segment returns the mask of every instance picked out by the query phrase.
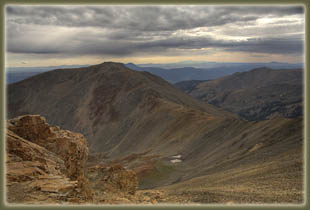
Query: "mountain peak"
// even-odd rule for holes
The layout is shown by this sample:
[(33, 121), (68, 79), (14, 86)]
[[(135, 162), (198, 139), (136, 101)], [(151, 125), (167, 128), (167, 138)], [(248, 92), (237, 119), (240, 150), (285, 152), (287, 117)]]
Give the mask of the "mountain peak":
[(120, 66), (124, 67), (124, 64), (119, 62), (105, 61), (107, 62), (104, 62), (100, 64), (97, 65), (100, 66), (112, 66), (110, 65), (116, 66)]
[(127, 69), (125, 65), (123, 63), (107, 61), (96, 65), (90, 66), (87, 68), (90, 70), (101, 72), (118, 71), (122, 71)]

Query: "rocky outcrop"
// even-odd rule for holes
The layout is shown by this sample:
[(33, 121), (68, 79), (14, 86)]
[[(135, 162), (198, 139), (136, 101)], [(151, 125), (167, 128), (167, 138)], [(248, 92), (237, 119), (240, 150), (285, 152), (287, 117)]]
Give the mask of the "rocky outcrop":
[(6, 146), (7, 153), (6, 166), (7, 202), (14, 204), (18, 203), (25, 204), (61, 204), (92, 203), (113, 202), (117, 198), (122, 199), (127, 196), (133, 196), (138, 188), (138, 178), (134, 171), (125, 169), (122, 165), (118, 164), (107, 166), (103, 166), (96, 164), (91, 167), (86, 167), (86, 162), (88, 158), (88, 148), (87, 141), (82, 134), (76, 133), (56, 127), (50, 126), (44, 117), (37, 115), (25, 115), (7, 121)]
[(72, 179), (76, 179), (80, 176), (84, 176), (85, 165), (87, 160), (88, 154), (88, 150), (87, 141), (82, 134), (76, 133), (66, 130), (61, 130), (58, 126), (54, 127), (50, 126), (46, 121), (44, 117), (37, 115), (24, 115), (26, 116), (21, 116), (8, 121), (8, 129), (10, 130), (19, 136), (25, 139), (43, 147), (59, 156), (64, 162), (67, 169), (66, 174)]
[(26, 115), (8, 121), (6, 137), (6, 147), (7, 153), (6, 166), (7, 202), (12, 203), (34, 204), (47, 203), (80, 203), (92, 201), (92, 191), (89, 187), (89, 184), (84, 172), (88, 154), (87, 142), (83, 135), (60, 129), (59, 127), (53, 127), (48, 124), (44, 118), (38, 115)]
[(119, 164), (114, 164), (116, 165), (107, 166), (103, 166), (97, 165), (89, 168), (88, 170), (88, 174), (89, 178), (93, 184), (94, 191), (95, 190), (100, 190), (98, 191), (131, 194), (135, 194), (138, 188), (138, 179), (136, 174), (134, 171), (126, 169), (121, 165)]

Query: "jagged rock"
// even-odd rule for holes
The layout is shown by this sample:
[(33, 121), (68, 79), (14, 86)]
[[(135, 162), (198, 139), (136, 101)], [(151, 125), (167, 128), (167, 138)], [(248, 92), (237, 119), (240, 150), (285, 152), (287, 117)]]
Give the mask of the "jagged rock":
[(105, 176), (104, 175), (104, 180), (108, 182), (112, 183), (123, 192), (127, 192), (131, 194), (135, 194), (135, 193), (138, 188), (138, 179), (136, 174), (134, 171), (126, 169), (122, 166), (121, 165), (117, 165), (115, 166), (111, 166), (108, 170)]
[(53, 135), (51, 128), (47, 123), (45, 118), (39, 115), (25, 115), (9, 120), (8, 121), (8, 129), (12, 131), (21, 137), (30, 141), (34, 143), (38, 144), (42, 146), (41, 144), (47, 143), (46, 140)]
[(43, 117), (36, 115), (27, 115), (8, 121), (8, 130), (6, 134), (6, 148), (7, 152), (6, 165), (7, 202), (12, 203), (34, 204), (47, 203), (78, 203), (92, 200), (92, 191), (89, 187), (88, 181), (84, 174), (88, 151), (87, 142), (83, 135), (62, 130), (58, 127), (53, 127), (49, 126)]
[[(58, 157), (53, 153), (38, 145), (28, 141), (16, 135), (12, 131), (8, 130), (6, 135), (7, 135), (6, 141), (7, 151), (7, 176), (9, 180), (17, 177), (19, 173), (23, 176), (27, 176), (27, 169), (32, 178), (35, 178), (35, 174), (41, 175), (50, 174), (59, 175), (66, 171), (66, 168), (63, 160)], [(22, 171), (19, 169), (25, 169)], [(26, 177), (23, 179), (27, 179)]]
[(120, 192), (124, 193), (135, 194), (138, 188), (138, 180), (137, 176), (135, 172), (131, 170), (125, 169), (122, 165), (116, 164), (117, 165), (107, 166), (102, 166), (98, 165), (91, 167), (88, 171), (88, 175), (90, 179), (94, 184), (94, 189), (111, 192), (116, 192), (116, 193)]
[[(135, 172), (131, 170), (126, 169), (120, 165), (114, 165), (107, 167), (102, 167), (98, 165), (89, 169), (89, 176), (92, 182), (89, 182), (85, 172), (88, 155), (88, 150), (87, 141), (82, 134), (72, 132), (67, 130), (63, 130), (58, 127), (53, 127), (49, 125), (44, 117), (37, 115), (25, 115), (7, 121), (7, 135), (6, 140), (7, 158), (6, 162), (7, 168), (7, 202), (12, 203), (35, 204), (58, 203), (81, 203), (91, 201), (97, 203), (105, 199), (103, 192), (116, 193), (113, 198), (125, 199), (123, 196), (127, 194), (134, 195), (138, 187), (138, 180)], [(97, 190), (98, 195), (94, 201), (94, 192), (91, 186)], [(122, 196), (118, 196), (121, 191)]]
[(54, 153), (60, 157), (65, 163), (67, 170), (67, 175), (73, 179), (77, 179), (81, 174), (84, 175), (84, 170), (88, 155), (88, 150), (87, 141), (82, 134), (72, 132), (67, 130), (63, 130), (58, 127), (52, 127), (47, 123), (45, 118), (39, 115), (25, 115), (12, 119), (8, 121), (8, 129), (12, 131), (21, 137), (25, 139), (41, 146)]

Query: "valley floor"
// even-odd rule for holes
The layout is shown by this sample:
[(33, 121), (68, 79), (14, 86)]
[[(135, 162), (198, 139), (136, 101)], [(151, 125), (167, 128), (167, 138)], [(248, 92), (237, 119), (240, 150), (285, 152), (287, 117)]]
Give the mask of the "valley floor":
[[(143, 155), (127, 162), (126, 158), (118, 161), (126, 165), (134, 166), (139, 178), (140, 188), (134, 195), (126, 194), (122, 196), (118, 193), (108, 193), (104, 194), (104, 199), (99, 203), (106, 204), (168, 204), (183, 205), (224, 204), (222, 205), (239, 204), (268, 204), (279, 205), (291, 204), (302, 205), (304, 200), (303, 177), (303, 156), (301, 151), (292, 150), (287, 153), (278, 156), (269, 161), (263, 161), (258, 164), (241, 166), (236, 168), (219, 170), (219, 168), (211, 170), (209, 174), (181, 181), (181, 178), (188, 169), (184, 164), (180, 163), (171, 164), (170, 162), (163, 159), (150, 158), (145, 162), (140, 161), (148, 159)], [(141, 168), (147, 168), (148, 172), (144, 171), (141, 174)], [(164, 178), (167, 183), (162, 183)]]

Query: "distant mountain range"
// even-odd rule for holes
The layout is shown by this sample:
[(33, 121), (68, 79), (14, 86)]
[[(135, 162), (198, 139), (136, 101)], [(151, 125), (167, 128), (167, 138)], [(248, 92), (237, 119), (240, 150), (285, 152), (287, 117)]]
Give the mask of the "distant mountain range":
[[(187, 80), (206, 80), (215, 79), (223, 76), (232, 74), (236, 72), (241, 72), (248, 71), (252, 69), (262, 67), (266, 67), (274, 69), (290, 69), (303, 68), (303, 64), (298, 63), (294, 64), (288, 63), (280, 63), (276, 62), (266, 63), (227, 63), (205, 62), (199, 62), (185, 61), (185, 62), (162, 64), (141, 64), (137, 65), (132, 63), (125, 64), (125, 66), (132, 70), (141, 71), (146, 71), (161, 77), (171, 83), (174, 83)], [(17, 82), (40, 73), (56, 69), (78, 68), (83, 67), (90, 66), (88, 65), (65, 65), (61, 66), (37, 67), (11, 67), (6, 69), (7, 81), (8, 83), (12, 83)]]
[(40, 73), (56, 69), (60, 69), (75, 68), (79, 68), (88, 66), (90, 65), (60, 65), (56, 66), (46, 66), (28, 67), (8, 67), (7, 66), (6, 71), (11, 73), (12, 72), (16, 73), (19, 72), (38, 72)]
[[(170, 64), (147, 64), (136, 65), (132, 63), (125, 64), (128, 68), (139, 71), (146, 71), (161, 77), (171, 83), (189, 80), (209, 80), (218, 78), (223, 76), (232, 74), (238, 72), (245, 72), (251, 70), (255, 68), (264, 67), (275, 69), (292, 69), (301, 68), (304, 66), (301, 64), (293, 64), (272, 62), (270, 63), (214, 63), (216, 62), (211, 63), (207, 62), (203, 63), (187, 62), (182, 63)], [(186, 66), (190, 64), (192, 66)], [(166, 69), (167, 66), (170, 69)]]
[(243, 68), (248, 68), (250, 69), (262, 67), (267, 67), (275, 69), (288, 69), (299, 68), (303, 68), (303, 64), (301, 63), (293, 63), (273, 62), (258, 63), (230, 62), (214, 62), (194, 61), (183, 61), (181, 62), (172, 63), (158, 64), (151, 64), (153, 63), (147, 64), (139, 64), (140, 67), (152, 67), (168, 69), (175, 68), (180, 68), (191, 67), (203, 69), (207, 69), (223, 67), (225, 68), (230, 67), (234, 67), (234, 68), (238, 67), (242, 69)]
[(33, 67), (10, 67), (6, 68), (6, 80), (8, 84), (13, 83), (21, 81), (29, 77), (45, 72), (56, 69), (62, 69), (75, 68), (79, 68), (89, 66), (87, 65), (61, 65), (59, 66), (53, 66)]

